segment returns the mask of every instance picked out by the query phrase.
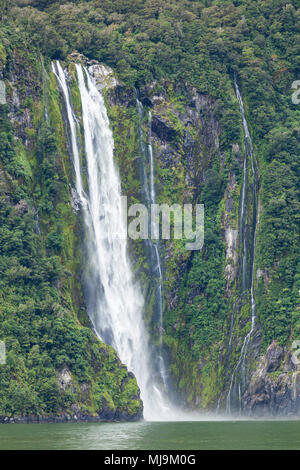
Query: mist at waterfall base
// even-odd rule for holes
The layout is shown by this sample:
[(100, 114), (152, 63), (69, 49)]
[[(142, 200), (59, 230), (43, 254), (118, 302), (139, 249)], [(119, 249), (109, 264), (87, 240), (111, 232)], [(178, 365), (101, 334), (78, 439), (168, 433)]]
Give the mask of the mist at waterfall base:
[[(80, 126), (72, 106), (67, 74), (58, 61), (52, 64), (52, 70), (56, 77), (64, 99), (69, 137), (69, 144), (74, 166), (77, 201), (82, 211), (84, 222), (84, 250), (86, 262), (84, 268), (84, 281), (87, 310), (95, 332), (100, 340), (114, 347), (120, 359), (136, 377), (144, 407), (144, 418), (148, 420), (186, 420), (186, 414), (177, 409), (170, 403), (162, 385), (157, 380), (153, 368), (149, 338), (143, 320), (144, 301), (139, 284), (134, 280), (127, 252), (127, 240), (112, 236), (120, 231), (120, 226), (124, 220), (122, 212), (120, 179), (113, 158), (114, 142), (103, 98), (93, 82), (86, 68), (76, 64), (77, 81), (81, 98), (84, 139), (84, 152), (80, 144)], [(87, 190), (83, 187), (82, 162), (85, 157), (87, 177)], [(103, 213), (109, 207), (111, 211)]]

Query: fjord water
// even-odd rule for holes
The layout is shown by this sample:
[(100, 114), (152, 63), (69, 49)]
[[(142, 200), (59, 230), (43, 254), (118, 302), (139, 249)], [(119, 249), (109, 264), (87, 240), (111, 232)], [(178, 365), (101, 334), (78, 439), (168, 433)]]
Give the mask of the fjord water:
[(300, 450), (300, 421), (257, 421), (209, 421), (187, 422), (156, 422), (88, 424), (84, 423), (54, 424), (36, 424), (0, 425), (0, 449), (25, 449), (43, 450), (52, 449), (62, 450), (67, 449), (97, 449), (109, 451), (118, 450), (174, 450), (174, 454), (179, 450), (262, 450), (288, 449)]
[(77, 197), (83, 213), (85, 232), (85, 248), (86, 260), (84, 268), (85, 286), (85, 296), (89, 315), (96, 333), (102, 341), (114, 347), (123, 363), (136, 376), (144, 406), (144, 417), (151, 420), (170, 417), (171, 409), (155, 381), (150, 358), (148, 334), (144, 325), (143, 316), (144, 300), (138, 283), (134, 280), (127, 252), (126, 221), (122, 203), (120, 178), (114, 162), (114, 143), (103, 97), (92, 81), (87, 70), (80, 65), (76, 65), (78, 84), (81, 98), (84, 139), (84, 152), (87, 170), (87, 190), (84, 190), (82, 167), (80, 160), (80, 127), (71, 104), (71, 95), (66, 74), (58, 62), (51, 67), (58, 80), (64, 99), (70, 136), (72, 156), (74, 164)]

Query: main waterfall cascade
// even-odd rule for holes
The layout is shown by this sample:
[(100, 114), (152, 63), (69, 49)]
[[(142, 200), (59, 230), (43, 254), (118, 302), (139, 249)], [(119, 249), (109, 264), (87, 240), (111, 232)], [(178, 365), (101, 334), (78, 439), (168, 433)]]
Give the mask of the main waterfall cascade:
[[(256, 306), (254, 292), (254, 277), (255, 255), (257, 217), (258, 203), (257, 188), (258, 184), (257, 169), (257, 162), (252, 143), (245, 115), (243, 100), (238, 85), (236, 75), (233, 80), (242, 118), (244, 133), (245, 152), (243, 168), (243, 176), (241, 200), (240, 207), (239, 230), (241, 253), (241, 276), (242, 280), (241, 287), (241, 296), (250, 291), (251, 322), (251, 326), (250, 330), (244, 339), (239, 358), (231, 377), (230, 385), (226, 401), (226, 413), (231, 414), (232, 396), (234, 388), (238, 398), (239, 410), (241, 414), (242, 408), (241, 398), (246, 386), (246, 365), (247, 353), (251, 337), (254, 331), (256, 324)], [(252, 227), (247, 229), (247, 214), (249, 207), (249, 186), (252, 193), (253, 212), (252, 223)], [(248, 167), (248, 163), (250, 163), (251, 175), (251, 181), (249, 182), (247, 177)], [(231, 336), (232, 334), (232, 323), (231, 325)], [(230, 336), (230, 343), (232, 338)], [(248, 198), (246, 197), (248, 192)]]
[[(154, 360), (155, 366), (158, 371), (160, 379), (166, 392), (168, 389), (167, 373), (162, 348), (163, 320), (163, 280), (162, 265), (159, 250), (159, 240), (152, 240), (150, 236), (149, 239), (145, 240), (146, 245), (146, 249), (152, 270), (155, 286), (155, 317), (159, 339), (159, 347), (155, 355)], [(152, 143), (152, 134), (151, 129), (152, 119), (151, 110), (148, 114), (148, 122), (147, 147), (144, 141), (144, 135), (142, 127), (146, 119), (143, 105), (137, 96), (136, 100), (138, 113), (140, 121), (139, 126), (140, 157), (140, 174), (142, 182), (143, 192), (143, 199), (149, 210), (151, 210), (151, 205), (156, 203), (155, 177), (153, 148)], [(159, 227), (156, 218), (151, 218), (151, 226), (148, 227), (150, 233), (159, 233)], [(147, 166), (149, 170), (147, 173)]]
[(92, 81), (86, 68), (76, 64), (76, 70), (81, 100), (86, 164), (87, 168), (87, 188), (85, 192), (82, 175), (82, 166), (80, 160), (80, 127), (73, 110), (67, 76), (58, 61), (52, 64), (52, 70), (57, 78), (64, 100), (70, 137), (70, 145), (74, 164), (76, 189), (84, 220), (86, 260), (85, 273), (85, 291), (88, 313), (96, 333), (102, 341), (113, 346), (117, 352), (121, 360), (136, 376), (144, 406), (144, 417), (149, 420), (157, 420), (172, 419), (172, 409), (167, 402), (155, 380), (155, 375), (152, 367), (148, 335), (144, 325), (143, 316), (144, 301), (139, 285), (134, 281), (127, 253), (127, 242), (125, 237), (116, 237), (115, 234), (126, 233), (125, 221), (122, 204), (120, 179), (113, 159), (114, 143), (103, 98)]

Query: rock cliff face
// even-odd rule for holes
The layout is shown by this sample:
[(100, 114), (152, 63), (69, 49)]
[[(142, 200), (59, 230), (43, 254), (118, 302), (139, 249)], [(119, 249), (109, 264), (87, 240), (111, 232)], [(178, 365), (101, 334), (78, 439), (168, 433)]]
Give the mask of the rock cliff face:
[[(82, 224), (79, 205), (74, 192), (73, 169), (67, 142), (63, 108), (55, 78), (50, 70), (50, 64), (37, 54), (30, 55), (13, 43), (6, 43), (5, 59), (0, 65), (0, 75), (5, 85), (2, 90), (5, 95), (0, 104), (0, 248), (1, 267), (0, 338), (6, 346), (6, 363), (0, 365), (0, 422), (43, 422), (124, 420), (129, 421), (141, 419), (143, 407), (135, 378), (120, 361), (112, 349), (98, 340), (92, 331), (88, 317), (82, 291), (80, 265), (82, 261), (81, 242)], [(98, 64), (88, 63), (100, 86), (113, 86), (117, 84), (110, 68)]]
[[(1, 66), (1, 129), (4, 136), (0, 164), (0, 196), (4, 206), (1, 221), (5, 229), (1, 234), (5, 250), (1, 251), (7, 276), (3, 282), (4, 300), (0, 306), (4, 313), (0, 338), (6, 340), (9, 360), (0, 387), (0, 393), (8, 399), (2, 401), (0, 411), (1, 421), (72, 420), (136, 420), (142, 417), (142, 406), (135, 378), (120, 363), (114, 352), (96, 339), (91, 331), (82, 292), (80, 266), (82, 261), (80, 208), (76, 196), (60, 97), (49, 63), (26, 57), (13, 45), (6, 65)], [(79, 61), (88, 68), (105, 97), (115, 142), (115, 157), (121, 174), (123, 191), (131, 202), (143, 202), (143, 191), (138, 162), (140, 158), (140, 126), (146, 143), (153, 145), (157, 199), (159, 203), (203, 203), (205, 207), (205, 240), (202, 252), (187, 252), (181, 240), (164, 240), (160, 245), (163, 275), (163, 352), (168, 369), (169, 392), (180, 405), (201, 410), (224, 409), (232, 372), (237, 364), (244, 338), (250, 328), (249, 292), (241, 300), (238, 294), (239, 272), (239, 211), (244, 153), (241, 120), (232, 82), (230, 92), (233, 121), (237, 123), (238, 132), (224, 144), (222, 119), (225, 111), (217, 100), (185, 83), (175, 84), (168, 80), (154, 81), (141, 87), (138, 93), (145, 110), (152, 114), (150, 137), (146, 121), (141, 125), (137, 115), (135, 90), (118, 79), (111, 68), (74, 52), (63, 64), (68, 68), (74, 106), (80, 113), (80, 104), (74, 80), (74, 63)], [(249, 346), (247, 368), (247, 386), (242, 398), (242, 412), (250, 416), (299, 415), (299, 371), (291, 359), (291, 333), (285, 336), (283, 345), (272, 340), (280, 335), (264, 322), (267, 296), (280, 268), (280, 261), (267, 270), (259, 259), (256, 264), (255, 296), (257, 300), (257, 325)], [(136, 275), (142, 284), (146, 300), (146, 320), (155, 348), (158, 335), (154, 312), (154, 289), (153, 269), (141, 242), (131, 242), (130, 251)], [(260, 214), (267, 211), (260, 196)], [(149, 176), (149, 162), (146, 161), (145, 174)], [(25, 219), (29, 221), (26, 231), (22, 223)], [(42, 379), (31, 379), (40, 372)], [(233, 322), (233, 311), (239, 313)], [(14, 239), (14, 245), (9, 245), (9, 238)], [(17, 373), (18, 385), (12, 378)], [(11, 313), (18, 312), (17, 320)]]
[[(180, 92), (171, 88), (169, 83), (159, 84), (154, 82), (140, 90), (140, 99), (146, 110), (151, 110), (152, 119), (151, 136), (155, 156), (156, 188), (159, 202), (179, 203), (190, 202), (196, 203), (203, 202), (206, 207), (205, 245), (201, 254), (184, 252), (174, 241), (162, 241), (161, 252), (164, 275), (164, 355), (169, 368), (170, 393), (179, 404), (207, 410), (224, 410), (232, 372), (236, 366), (245, 336), (249, 330), (250, 314), (250, 297), (239, 298), (238, 290), (240, 267), (239, 228), (239, 208), (244, 154), (242, 129), (240, 140), (232, 140), (226, 151), (221, 150), (219, 141), (222, 131), (218, 107), (211, 97), (199, 93), (187, 84), (182, 85), (184, 98), (180, 101)], [(247, 351), (248, 360), (246, 378), (248, 386), (241, 400), (242, 414), (254, 416), (299, 415), (299, 373), (291, 361), (291, 353), (288, 345), (283, 347), (273, 341), (264, 355), (263, 333), (258, 310), (258, 320)], [(137, 127), (133, 130), (124, 113), (135, 117), (136, 103), (131, 91), (127, 91), (121, 82), (107, 96), (111, 107), (119, 111), (111, 116), (116, 143), (116, 153), (130, 153), (130, 149), (119, 146), (117, 134), (124, 125), (128, 136), (134, 132), (138, 141)], [(221, 309), (225, 314), (219, 322), (211, 323), (216, 328), (220, 328), (220, 335), (209, 333), (213, 339), (202, 345), (203, 338), (199, 332), (203, 326), (201, 318), (208, 314), (217, 317)], [(139, 267), (139, 274), (145, 273), (145, 296), (151, 287), (151, 271), (141, 267), (142, 252), (133, 248), (132, 255)], [(129, 173), (139, 187), (142, 183), (135, 166), (122, 167), (122, 157), (118, 157), (123, 180), (127, 180)], [(220, 266), (215, 263), (209, 284), (204, 281), (201, 264), (208, 269), (219, 248)], [(213, 283), (213, 278), (221, 279), (214, 297), (210, 298), (208, 291)], [(269, 281), (262, 270), (257, 267), (256, 289), (258, 281), (263, 278), (266, 285)], [(211, 210), (208, 200), (211, 196), (219, 201), (219, 206)], [(139, 152), (137, 140), (132, 150), (132, 162), (137, 158)], [(134, 197), (141, 200), (142, 194), (139, 190), (133, 193)], [(130, 200), (132, 187), (124, 185)], [(216, 236), (221, 236), (221, 245), (217, 249)], [(214, 302), (219, 295), (223, 297), (222, 304)], [(259, 216), (264, 208), (259, 201)], [(259, 304), (259, 291), (255, 290), (255, 295)], [(208, 248), (212, 242), (214, 249), (210, 252)], [(242, 119), (237, 111), (236, 120)], [(146, 141), (148, 134), (144, 128)], [(185, 297), (185, 307), (181, 299)], [(238, 318), (233, 322), (234, 314)]]
[(243, 397), (243, 408), (246, 415), (253, 416), (288, 416), (299, 415), (300, 411), (300, 367), (294, 364), (289, 350), (279, 346), (274, 340), (267, 350), (265, 355), (262, 355), (259, 359), (257, 367), (252, 372), (250, 382), (248, 389)]

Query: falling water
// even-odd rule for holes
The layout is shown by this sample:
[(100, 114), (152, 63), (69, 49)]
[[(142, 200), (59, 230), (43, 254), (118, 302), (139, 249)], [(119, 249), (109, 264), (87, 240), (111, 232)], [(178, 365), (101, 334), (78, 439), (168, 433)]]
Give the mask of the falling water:
[(86, 208), (87, 201), (86, 196), (83, 189), (82, 177), (81, 176), (79, 147), (77, 141), (77, 132), (78, 124), (71, 103), (69, 90), (65, 74), (58, 60), (55, 65), (53, 61), (51, 65), (52, 70), (55, 75), (57, 79), (61, 89), (64, 97), (67, 114), (68, 123), (70, 128), (71, 146), (72, 151), (76, 182), (76, 190), (80, 201)]
[(80, 162), (79, 129), (73, 109), (65, 73), (58, 62), (52, 65), (52, 69), (56, 76), (63, 94), (67, 114), (76, 181), (76, 188), (83, 212), (85, 227), (86, 264), (85, 268), (86, 294), (88, 313), (99, 338), (115, 348), (121, 360), (135, 375), (141, 391), (141, 395), (144, 405), (144, 417), (149, 420), (170, 418), (170, 410), (154, 380), (150, 360), (148, 335), (145, 329), (142, 315), (144, 303), (139, 285), (134, 281), (127, 253), (126, 228), (126, 221), (122, 204), (120, 180), (113, 158), (114, 143), (103, 98), (93, 83), (86, 69), (76, 64), (79, 91), (81, 96), (88, 189), (86, 194), (83, 188), (82, 171)]
[[(242, 391), (241, 387), (245, 388), (246, 382), (246, 362), (247, 352), (251, 337), (255, 329), (256, 315), (256, 306), (254, 294), (254, 273), (255, 255), (256, 233), (257, 205), (257, 163), (246, 119), (242, 97), (239, 90), (236, 78), (234, 76), (234, 82), (237, 99), (238, 99), (242, 118), (244, 131), (245, 153), (243, 169), (243, 176), (239, 231), (243, 249), (241, 266), (242, 268), (242, 295), (250, 286), (251, 319), (251, 327), (249, 332), (244, 339), (239, 359), (233, 371), (231, 379), (230, 386), (226, 402), (226, 412), (229, 414), (231, 410), (231, 396), (234, 383), (239, 379), (238, 385), (239, 408), (241, 413), (241, 399)], [(253, 202), (253, 219), (252, 234), (250, 248), (247, 247), (246, 220), (247, 206), (246, 194), (247, 178), (247, 165), (250, 158), (252, 182), (250, 183), (252, 192)], [(249, 271), (249, 279), (250, 285), (247, 282), (247, 271)], [(250, 259), (250, 266), (248, 267), (248, 259)]]
[[(158, 274), (157, 285), (158, 299), (159, 321), (160, 346), (159, 363), (159, 368), (160, 374), (162, 378), (165, 389), (167, 389), (167, 376), (162, 350), (163, 319), (163, 297), (162, 288), (163, 280), (161, 262), (160, 256), (159, 252), (158, 241), (153, 240), (152, 243), (155, 254), (156, 262), (156, 270)], [(156, 204), (155, 178), (154, 175), (154, 162), (152, 142), (151, 137), (152, 137), (151, 133), (152, 115), (150, 110), (149, 113), (149, 128), (148, 143), (148, 147), (150, 166), (150, 196), (151, 204)], [(151, 229), (151, 233), (158, 233), (159, 231), (158, 222), (156, 218), (151, 218), (152, 225)]]
[[(159, 348), (156, 348), (156, 352), (157, 368), (165, 390), (167, 392), (167, 373), (163, 356), (162, 346), (163, 326), (163, 294), (162, 290), (163, 282), (162, 265), (159, 250), (159, 241), (153, 238), (149, 238), (146, 242), (151, 261), (153, 272), (155, 278), (156, 314), (158, 320)], [(141, 173), (145, 202), (150, 210), (152, 204), (156, 204), (155, 176), (154, 163), (154, 159), (152, 143), (152, 130), (151, 132), (152, 117), (151, 110), (148, 114), (148, 143), (147, 148), (144, 142), (144, 135), (142, 125), (145, 121), (144, 108), (138, 97), (136, 97), (137, 107), (140, 120), (139, 131), (139, 135), (141, 155), (142, 160), (141, 165)], [(157, 219), (151, 217), (151, 226), (149, 226), (149, 233), (159, 235), (159, 225)], [(149, 178), (146, 170), (147, 162), (149, 163)]]
[(150, 110), (149, 112), (149, 126), (148, 147), (149, 152), (150, 168), (150, 192), (151, 204), (157, 203), (156, 202), (155, 184), (154, 169), (154, 161), (152, 143), (151, 139), (152, 135), (152, 127), (151, 129), (152, 123), (152, 114)]
[(142, 182), (142, 188), (144, 200), (145, 204), (149, 207), (151, 206), (151, 199), (150, 195), (147, 175), (146, 168), (147, 155), (147, 151), (144, 139), (143, 129), (142, 126), (144, 118), (144, 111), (143, 106), (137, 96), (137, 90), (136, 93), (136, 101), (137, 109), (140, 120), (140, 124), (138, 127), (139, 137), (140, 153), (141, 151), (140, 159), (141, 163), (140, 168), (140, 175)]

